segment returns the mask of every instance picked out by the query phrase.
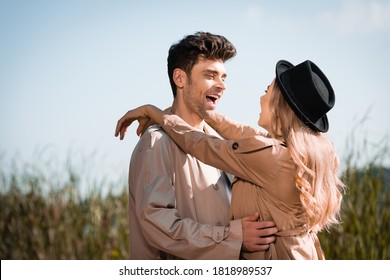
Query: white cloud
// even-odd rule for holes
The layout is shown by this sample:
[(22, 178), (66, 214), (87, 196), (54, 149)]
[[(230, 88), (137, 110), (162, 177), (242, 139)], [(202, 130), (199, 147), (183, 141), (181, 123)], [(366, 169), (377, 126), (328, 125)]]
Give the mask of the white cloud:
[(333, 12), (328, 12), (321, 14), (319, 18), (322, 24), (326, 24), (331, 26), (340, 32), (345, 33), (362, 33), (377, 31), (390, 31), (390, 1), (354, 0), (347, 0), (340, 6), (340, 10)]
[(256, 5), (250, 5), (245, 11), (245, 18), (250, 24), (255, 25), (259, 24), (262, 20), (264, 16), (264, 12), (262, 8), (260, 6)]

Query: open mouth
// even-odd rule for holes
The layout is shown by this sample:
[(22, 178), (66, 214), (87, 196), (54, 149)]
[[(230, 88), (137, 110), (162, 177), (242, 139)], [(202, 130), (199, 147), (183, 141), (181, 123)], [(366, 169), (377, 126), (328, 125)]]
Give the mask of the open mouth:
[(220, 97), (217, 95), (206, 95), (206, 100), (207, 98), (208, 102), (210, 102), (215, 105), (219, 99)]

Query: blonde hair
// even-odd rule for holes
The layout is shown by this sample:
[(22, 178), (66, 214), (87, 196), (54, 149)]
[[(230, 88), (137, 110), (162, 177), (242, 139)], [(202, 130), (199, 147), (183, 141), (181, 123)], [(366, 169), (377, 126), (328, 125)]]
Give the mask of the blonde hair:
[(302, 122), (294, 113), (284, 98), (275, 81), (272, 95), (270, 99), (271, 123), (272, 123), (271, 134), (282, 137), (286, 143), (293, 160), (296, 165), (295, 185), (300, 193), (300, 200), (306, 212), (308, 219), (309, 230), (316, 233), (320, 231), (324, 228), (328, 230), (332, 225), (339, 223), (339, 214), (342, 198), (342, 193), (345, 187), (337, 175), (339, 164), (339, 160), (333, 145), (324, 133), (318, 132), (311, 129)]

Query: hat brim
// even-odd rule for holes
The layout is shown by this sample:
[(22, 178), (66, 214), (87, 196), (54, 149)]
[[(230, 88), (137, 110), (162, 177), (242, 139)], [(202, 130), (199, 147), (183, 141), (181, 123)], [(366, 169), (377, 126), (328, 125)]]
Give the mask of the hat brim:
[(276, 81), (285, 99), (299, 119), (312, 129), (316, 131), (323, 132), (327, 132), (329, 128), (329, 123), (326, 114), (316, 122), (313, 122), (300, 110), (294, 97), (295, 96), (294, 91), (291, 86), (290, 81), (286, 78), (283, 79), (281, 76), (282, 73), (295, 66), (289, 62), (285, 60), (280, 60), (276, 66)]

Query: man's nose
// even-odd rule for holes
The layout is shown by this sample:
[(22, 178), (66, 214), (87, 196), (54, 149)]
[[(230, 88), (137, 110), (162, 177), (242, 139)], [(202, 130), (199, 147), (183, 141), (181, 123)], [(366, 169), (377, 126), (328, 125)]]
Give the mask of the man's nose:
[(217, 82), (217, 84), (218, 88), (222, 91), (225, 91), (227, 87), (223, 79), (219, 79)]

